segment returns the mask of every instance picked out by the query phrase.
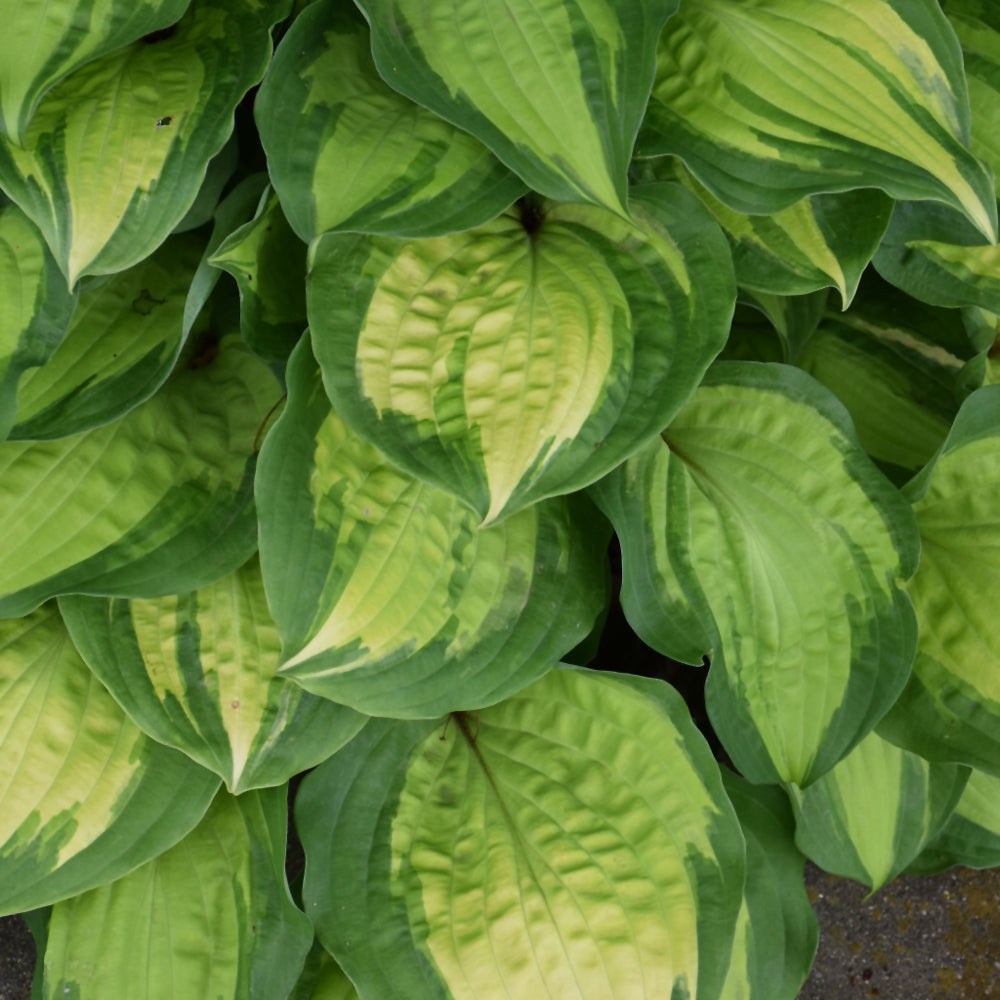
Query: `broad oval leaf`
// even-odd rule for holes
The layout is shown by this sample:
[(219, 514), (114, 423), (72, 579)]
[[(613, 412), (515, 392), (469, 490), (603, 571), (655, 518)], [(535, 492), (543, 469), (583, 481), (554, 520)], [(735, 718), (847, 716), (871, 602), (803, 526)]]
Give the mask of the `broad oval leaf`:
[(294, 231), (307, 243), (322, 233), (335, 230), (370, 232), (410, 238), (436, 236), (481, 225), (495, 217), (526, 191), (525, 185), (502, 164), (477, 139), (391, 89), (375, 70), (368, 27), (356, 10), (335, 0), (318, 0), (299, 15), (280, 44), (255, 103), (255, 112), (272, 179)]
[(15, 143), (22, 143), (27, 124), (43, 94), (75, 69), (115, 49), (149, 35), (150, 43), (183, 15), (192, 0), (94, 0), (88, 3), (53, 3), (48, 0), (19, 0), (5, 10), (4, 30), (0, 44), (0, 130)]
[(13, 913), (47, 905), (119, 877), (176, 843), (200, 821), (219, 785), (218, 778), (179, 753), (148, 738), (131, 722), (79, 657), (54, 606), (49, 604), (23, 619), (0, 621), (0, 913)]
[(256, 546), (257, 527), (252, 498), (256, 435), (270, 408), (282, 395), (276, 379), (237, 339), (222, 342), (217, 359), (207, 367), (181, 370), (151, 399), (112, 424), (57, 441), (9, 442), (0, 445), (0, 535), (9, 540), (0, 569), (0, 618), (25, 614), (53, 595), (75, 593), (145, 598), (195, 589), (234, 570), (249, 558)]
[(346, 427), (330, 406), (306, 337), (293, 354), (288, 370), (289, 402), (262, 449), (257, 481), (262, 569), (269, 600), (282, 638), (283, 662), (278, 671), (311, 691), (373, 715), (429, 719), (457, 709), (474, 709), (497, 701), (534, 681), (587, 635), (605, 602), (603, 564), (607, 526), (582, 498), (546, 500), (492, 527), (478, 529), (475, 515), (453, 497), (398, 470)]
[(712, 193), (738, 212), (770, 214), (787, 208), (806, 195), (878, 186), (895, 199), (939, 200), (961, 211), (991, 242), (997, 236), (997, 213), (992, 174), (969, 152), (970, 116), (961, 52), (954, 33), (935, 1), (918, 0), (833, 0), (819, 5), (805, 0), (686, 0), (660, 36), (657, 75), (639, 144), (642, 155), (676, 154)]
[(826, 871), (863, 883), (875, 891), (895, 878), (914, 860), (945, 823), (958, 802), (969, 775), (969, 768), (957, 764), (933, 763), (888, 742), (873, 732), (866, 736), (841, 762), (807, 789), (789, 789), (796, 816), (796, 841), (802, 851)]
[(145, 261), (82, 290), (64, 339), (45, 364), (23, 375), (18, 386), (18, 408), (10, 439), (52, 439), (78, 434), (118, 418), (151, 396), (170, 375), (186, 337), (183, 316), (188, 291), (202, 253), (201, 241), (187, 235), (170, 239)]
[(19, 382), (26, 370), (45, 363), (53, 354), (65, 335), (76, 304), (76, 295), (70, 293), (56, 263), (39, 231), (15, 204), (0, 204), (0, 288), (4, 289), (0, 301), (0, 442), (6, 437), (15, 419)]
[(444, 731), (444, 722), (403, 723), (375, 720), (343, 751), (305, 778), (296, 802), (296, 823), (308, 858), (303, 898), (321, 939), (365, 996), (414, 999), (494, 997), (718, 997), (728, 964), (743, 880), (743, 841), (715, 763), (676, 692), (658, 681), (559, 667), (521, 693), (476, 715), (459, 714)]
[(301, 970), (313, 936), (308, 919), (292, 902), (284, 875), (286, 796), (284, 787), (233, 797), (221, 791), (199, 825), (169, 850), (124, 877), (52, 907), (45, 956), (43, 994), (46, 1000), (63, 1000), (68, 993), (78, 1000), (108, 1000), (113, 997), (135, 1000), (214, 1000), (225, 997), (268, 1000), (289, 995)]
[(627, 201), (627, 168), (653, 80), (656, 40), (665, 21), (677, 8), (678, 0), (635, 0), (624, 8), (607, 0), (585, 0), (569, 5), (552, 0), (540, 3), (517, 0), (498, 6), (470, 7), (451, 0), (357, 0), (372, 27), (372, 49), (379, 73), (392, 87), (479, 138), (534, 190), (556, 200), (589, 202), (625, 216)]
[(280, 653), (280, 641), (265, 598), (256, 557), (234, 573), (196, 592), (148, 600), (61, 597), (59, 605), (76, 645), (91, 668), (136, 723), (154, 739), (181, 750), (221, 777), (234, 795), (259, 787), (278, 785), (332, 755), (360, 729), (367, 717), (309, 693), (275, 675)]
[(922, 541), (920, 568), (906, 587), (916, 607), (920, 636), (913, 674), (905, 690), (878, 730), (887, 738), (931, 760), (967, 763), (1000, 777), (1000, 648), (993, 602), (1000, 563), (1000, 386), (988, 386), (973, 393), (964, 403), (935, 462), (908, 485)]
[(657, 441), (591, 490), (615, 526), (623, 547), (623, 606), (631, 624), (648, 644), (685, 663), (712, 659), (706, 694), (709, 715), (729, 754), (745, 776), (754, 782), (787, 781), (807, 785), (829, 769), (879, 721), (907, 680), (916, 639), (913, 609), (896, 582), (913, 574), (920, 548), (910, 507), (863, 453), (844, 410), (825, 389), (800, 371), (780, 365), (727, 362), (717, 364), (685, 408)]
[(87, 64), (51, 89), (42, 100), (24, 136), (23, 148), (0, 135), (0, 184), (40, 228), (71, 287), (82, 275), (114, 273), (141, 261), (161, 243), (193, 204), (210, 160), (222, 148), (233, 128), (233, 111), (248, 89), (261, 79), (271, 53), (270, 29), (291, 0), (271, 4), (258, 0), (207, 0), (196, 4), (171, 35), (149, 44), (140, 41)]
[(576, 490), (599, 478), (652, 438), (683, 404), (726, 339), (735, 296), (729, 250), (719, 228), (695, 198), (678, 185), (648, 185), (633, 196), (634, 223), (626, 223), (600, 208), (527, 202), (478, 230), (433, 240), (407, 242), (380, 237), (326, 236), (313, 246), (306, 299), (316, 352), (328, 393), (342, 418), (401, 468), (462, 499), (488, 524), (543, 498)]

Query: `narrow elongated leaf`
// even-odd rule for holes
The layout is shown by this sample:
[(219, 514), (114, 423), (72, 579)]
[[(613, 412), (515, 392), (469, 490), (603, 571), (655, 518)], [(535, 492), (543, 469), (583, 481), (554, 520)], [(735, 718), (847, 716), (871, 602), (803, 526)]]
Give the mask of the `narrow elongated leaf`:
[(747, 845), (747, 880), (738, 924), (733, 958), (720, 1000), (756, 1000), (759, 996), (774, 1000), (795, 1000), (811, 969), (819, 938), (819, 923), (807, 897), (803, 878), (805, 858), (794, 844), (795, 823), (786, 795), (777, 787), (755, 786), (724, 768), (722, 772), (724, 786), (739, 819)]
[(874, 726), (906, 683), (916, 640), (913, 608), (895, 581), (912, 575), (920, 549), (910, 507), (863, 453), (844, 410), (825, 389), (800, 371), (783, 366), (731, 362), (717, 364), (687, 406), (657, 441), (591, 490), (616, 528), (623, 547), (623, 606), (631, 624), (648, 644), (686, 663), (712, 659), (706, 696), (709, 714), (729, 754), (746, 777), (757, 782), (780, 780), (807, 785), (829, 769)]
[(956, 806), (969, 775), (969, 768), (957, 764), (931, 763), (871, 733), (836, 766), (806, 790), (789, 788), (797, 819), (796, 841), (802, 851), (825, 870), (867, 884), (874, 892), (889, 882), (913, 861), (932, 837), (939, 831)]
[(491, 154), (480, 141), (390, 88), (379, 76), (372, 59), (370, 31), (357, 10), (336, 0), (317, 0), (297, 18), (279, 46), (254, 107), (272, 178), (292, 227), (306, 243), (330, 230), (363, 231), (403, 237), (429, 237), (475, 227), (496, 217), (527, 190), (524, 184)]
[(660, 37), (656, 80), (638, 148), (643, 155), (676, 154), (720, 200), (739, 212), (773, 213), (787, 208), (806, 195), (878, 186), (897, 199), (942, 201), (962, 212), (991, 241), (996, 239), (997, 214), (992, 174), (969, 152), (970, 118), (961, 52), (952, 30), (935, 0), (836, 0), (818, 5), (806, 0), (685, 0)]
[(179, 753), (147, 738), (125, 715), (79, 657), (54, 606), (48, 605), (22, 620), (0, 621), (0, 913), (8, 914), (50, 904), (123, 875), (174, 844), (201, 820), (219, 784), (218, 778)]
[(677, 694), (662, 682), (560, 667), (520, 694), (475, 716), (460, 714), (442, 735), (442, 723), (371, 722), (347, 748), (304, 779), (296, 804), (296, 821), (308, 860), (303, 896), (319, 938), (358, 986), (359, 994), (385, 1000), (516, 996), (690, 998), (716, 1000), (728, 964), (743, 878), (743, 841), (710, 754)]
[(730, 253), (720, 230), (695, 198), (678, 185), (647, 185), (632, 198), (632, 225), (603, 210), (582, 206), (526, 203), (479, 230), (416, 243), (377, 237), (326, 236), (313, 247), (307, 299), (311, 329), (326, 388), (342, 419), (399, 466), (463, 500), (488, 524), (543, 498), (576, 490), (602, 476), (656, 434), (684, 402), (726, 340), (734, 299)]
[(22, 142), (26, 126), (41, 96), (51, 87), (75, 69), (104, 54), (167, 28), (183, 16), (191, 0), (94, 0), (88, 3), (53, 3), (48, 0), (19, 0), (5, 9), (4, 32), (0, 41), (0, 130), (16, 143)]
[(252, 503), (255, 439), (261, 423), (282, 391), (272, 373), (236, 340), (224, 341), (215, 361), (206, 367), (181, 371), (158, 394), (117, 422), (60, 441), (8, 442), (0, 445), (0, 534), (8, 541), (0, 570), (0, 617), (24, 615), (50, 596), (69, 592), (146, 598), (195, 589), (235, 569), (249, 558), (256, 545), (256, 518)]
[(269, 360), (284, 362), (307, 326), (305, 297), (306, 247), (291, 230), (274, 192), (269, 187), (263, 194), (253, 219), (229, 235), (208, 259), (211, 264), (228, 272), (235, 278), (239, 289), (241, 333), (254, 351)]
[(0, 442), (5, 438), (15, 419), (19, 381), (26, 370), (44, 363), (54, 352), (66, 333), (77, 297), (69, 292), (54, 260), (38, 230), (15, 204), (0, 205), (0, 288), (4, 289), (0, 301)]
[(183, 312), (188, 290), (202, 251), (201, 241), (187, 236), (171, 239), (145, 261), (82, 292), (64, 340), (46, 364), (25, 374), (19, 383), (17, 419), (10, 433), (10, 439), (51, 439), (77, 434), (117, 419), (152, 395), (169, 376), (184, 342)]
[(173, 33), (150, 43), (138, 42), (87, 64), (50, 90), (42, 99), (20, 146), (0, 136), (0, 183), (40, 228), (71, 287), (81, 275), (112, 273), (141, 261), (164, 240), (195, 200), (210, 159), (221, 149), (233, 128), (233, 111), (247, 90), (261, 78), (271, 51), (269, 29), (289, 6), (289, 0), (199, 0)]
[(53, 907), (44, 964), (44, 997), (48, 1000), (63, 1000), (68, 994), (79, 1000), (106, 1000), (115, 996), (134, 1000), (215, 1000), (226, 997), (265, 1000), (289, 996), (313, 939), (309, 920), (291, 901), (283, 870), (286, 816), (285, 789), (280, 788), (233, 797), (221, 791), (200, 824), (177, 845), (123, 878)]
[(281, 635), (283, 663), (278, 671), (315, 692), (373, 715), (426, 719), (495, 702), (537, 679), (587, 635), (605, 602), (603, 560), (609, 531), (583, 498), (545, 500), (493, 527), (478, 529), (475, 515), (451, 496), (400, 471), (347, 428), (330, 406), (306, 337), (293, 355), (288, 368), (289, 403), (263, 447), (257, 481), (262, 569), (269, 600)]
[(1000, 778), (972, 769), (960, 799), (948, 821), (909, 867), (908, 872), (918, 874), (932, 874), (959, 865), (976, 868), (994, 867), (1000, 864)]
[(627, 168), (653, 80), (656, 40), (666, 19), (677, 9), (678, 0), (637, 0), (625, 7), (602, 0), (585, 0), (571, 5), (555, 2), (530, 3), (523, 0), (471, 9), (452, 0), (397, 0), (386, 2), (358, 1), (372, 27), (372, 48), (379, 73), (395, 89), (478, 137), (533, 189), (553, 199), (588, 202), (624, 215), (627, 197)]
[(266, 602), (256, 557), (236, 572), (197, 592), (144, 601), (64, 597), (59, 602), (76, 645), (92, 669), (138, 725), (158, 741), (176, 747), (221, 777), (234, 795), (258, 787), (282, 784), (333, 754), (363, 726), (366, 717), (327, 700), (318, 698), (275, 676), (281, 645)]
[(1000, 776), (1000, 645), (993, 612), (1000, 546), (1000, 385), (978, 390), (966, 400), (936, 461), (908, 486), (922, 540), (920, 568), (907, 587), (916, 608), (921, 635), (912, 676), (901, 697), (878, 730), (889, 739), (931, 760), (963, 762)]

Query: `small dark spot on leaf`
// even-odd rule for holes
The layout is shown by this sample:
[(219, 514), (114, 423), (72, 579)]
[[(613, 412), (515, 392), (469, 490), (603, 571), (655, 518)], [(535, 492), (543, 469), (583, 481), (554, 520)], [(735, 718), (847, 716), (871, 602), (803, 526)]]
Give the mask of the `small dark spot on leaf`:
[(522, 198), (516, 203), (519, 215), (519, 220), (524, 230), (529, 237), (535, 236), (544, 222), (545, 214), (542, 209), (540, 200), (536, 195), (530, 194)]
[(152, 296), (148, 289), (143, 288), (139, 296), (132, 301), (131, 306), (132, 310), (140, 315), (146, 316), (150, 314), (155, 306), (164, 304), (166, 300), (157, 299)]
[(175, 24), (152, 32), (142, 37), (141, 41), (146, 44), (154, 44), (170, 38), (177, 32), (177, 25)]
[(170, 125), (173, 120), (173, 116), (168, 115), (158, 119), (155, 126), (157, 128), (162, 128)]
[[(207, 366), (213, 362), (218, 353), (218, 346), (216, 342), (212, 341), (200, 346), (198, 353), (194, 355), (188, 363), (188, 368), (192, 370), (196, 370)], [(238, 701), (232, 707), (238, 707)]]

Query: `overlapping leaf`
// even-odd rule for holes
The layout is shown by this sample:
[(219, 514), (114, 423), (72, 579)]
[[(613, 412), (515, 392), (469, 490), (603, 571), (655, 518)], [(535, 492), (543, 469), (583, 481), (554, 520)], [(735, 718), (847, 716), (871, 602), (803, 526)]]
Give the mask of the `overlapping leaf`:
[(939, 200), (963, 212), (989, 241), (996, 238), (996, 204), (992, 174), (969, 152), (970, 118), (961, 52), (952, 29), (937, 5), (918, 0), (838, 0), (818, 5), (808, 0), (685, 0), (660, 36), (656, 82), (638, 146), (642, 155), (678, 154), (702, 183), (731, 208), (747, 213), (773, 213), (787, 208), (806, 195), (878, 186), (896, 199)]
[(254, 107), (273, 182), (292, 227), (306, 243), (330, 230), (364, 231), (404, 237), (429, 237), (478, 226), (494, 218), (527, 190), (523, 183), (504, 166), (477, 139), (391, 89), (375, 71), (368, 27), (355, 9), (334, 0), (321, 0), (310, 5), (296, 20), (279, 47)]
[(279, 672), (315, 692), (373, 715), (421, 719), (493, 703), (534, 681), (587, 635), (604, 602), (603, 554), (608, 533), (596, 513), (582, 498), (547, 500), (490, 528), (477, 528), (477, 518), (456, 499), (401, 472), (346, 427), (330, 406), (306, 337), (293, 355), (288, 368), (289, 403), (263, 447), (257, 481), (262, 570), (270, 604), (282, 638), (284, 660)]
[(218, 786), (218, 778), (176, 751), (150, 740), (130, 721), (81, 660), (54, 606), (49, 605), (20, 620), (0, 621), (0, 913), (14, 913), (50, 904), (121, 876), (177, 842), (200, 821)]
[(725, 341), (734, 299), (730, 254), (720, 230), (695, 198), (678, 185), (647, 185), (632, 200), (633, 224), (625, 223), (601, 208), (528, 202), (479, 230), (413, 243), (379, 237), (325, 236), (313, 248), (306, 302), (325, 386), (342, 418), (398, 466), (462, 499), (488, 524), (543, 498), (578, 489), (603, 475), (656, 434), (684, 402)]
[(288, 7), (290, 0), (207, 0), (197, 3), (169, 36), (136, 43), (92, 61), (52, 88), (42, 99), (25, 134), (23, 148), (0, 135), (0, 183), (40, 228), (71, 287), (81, 275), (113, 273), (142, 260), (166, 238), (194, 201), (208, 164), (231, 134), (234, 109), (248, 89), (262, 77), (271, 52), (270, 27)]
[(152, 395), (170, 374), (186, 336), (183, 314), (189, 287), (202, 252), (201, 241), (186, 235), (169, 240), (150, 258), (83, 291), (62, 343), (44, 365), (26, 373), (19, 382), (17, 418), (10, 432), (11, 439), (51, 439), (78, 434), (118, 418)]
[(656, 40), (666, 19), (677, 9), (677, 0), (637, 0), (625, 8), (605, 0), (582, 0), (571, 5), (549, 0), (470, 8), (449, 0), (397, 0), (382, 3), (358, 0), (372, 27), (372, 48), (379, 73), (394, 88), (479, 138), (533, 189), (552, 199), (588, 202), (624, 215), (627, 201), (627, 168), (653, 80)]
[(920, 532), (922, 551), (919, 570), (907, 587), (916, 608), (921, 633), (912, 678), (899, 700), (880, 727), (881, 734), (931, 760), (964, 762), (1000, 776), (1000, 639), (996, 628), (993, 599), (1000, 563), (1000, 387), (989, 386), (974, 393), (965, 401), (935, 462), (908, 486)]
[(233, 797), (221, 791), (200, 824), (177, 845), (121, 879), (53, 906), (49, 927), (42, 995), (48, 1000), (62, 1000), (68, 994), (80, 1000), (106, 1000), (116, 996), (133, 1000), (212, 1000), (227, 997), (267, 1000), (288, 996), (300, 972), (313, 937), (308, 919), (292, 902), (284, 876), (286, 813), (285, 789), (280, 788)]
[(55, 351), (65, 334), (75, 306), (76, 296), (69, 292), (54, 260), (38, 230), (15, 204), (0, 204), (0, 286), (3, 290), (0, 300), (0, 442), (5, 438), (15, 419), (19, 381), (26, 370), (44, 363)]
[(633, 627), (648, 644), (683, 662), (700, 663), (706, 654), (712, 661), (706, 696), (710, 717), (732, 759), (750, 780), (810, 783), (831, 767), (870, 730), (894, 700), (908, 677), (916, 638), (913, 608), (895, 583), (914, 572), (919, 544), (910, 507), (863, 453), (844, 411), (822, 386), (797, 370), (779, 365), (719, 363), (660, 439), (591, 490), (616, 527), (623, 549), (623, 606)]
[(675, 691), (657, 681), (559, 668), (518, 695), (476, 715), (460, 714), (442, 735), (442, 723), (372, 721), (347, 748), (304, 779), (296, 804), (296, 821), (308, 860), (303, 898), (320, 937), (364, 995), (415, 1000), (493, 996), (689, 997), (716, 1000), (725, 977), (743, 882), (743, 842), (715, 764)]
[(875, 733), (870, 733), (835, 767), (806, 790), (789, 788), (797, 819), (796, 842), (802, 851), (827, 871), (859, 881), (876, 891), (894, 878), (913, 861), (944, 824), (956, 806), (969, 775), (969, 768), (957, 764), (933, 763), (885, 741)]
[(329, 700), (318, 698), (275, 676), (281, 645), (266, 602), (256, 557), (233, 574), (193, 593), (133, 601), (80, 597), (63, 597), (59, 603), (77, 647), (93, 670), (138, 725), (158, 741), (177, 748), (222, 777), (234, 795), (255, 788), (281, 784), (332, 755), (359, 730), (367, 718)]
[(4, 30), (0, 44), (0, 130), (16, 143), (22, 142), (26, 126), (41, 96), (51, 87), (75, 69), (115, 49), (165, 29), (181, 18), (192, 0), (93, 0), (87, 3), (53, 3), (48, 0), (19, 0), (5, 10)]
[(0, 567), (0, 617), (23, 615), (48, 598), (65, 592), (135, 597), (149, 597), (195, 589), (233, 570), (247, 560), (256, 546), (256, 520), (252, 499), (255, 441), (260, 424), (282, 391), (273, 375), (238, 342), (224, 341), (216, 361), (204, 368), (182, 370), (154, 397), (115, 423), (57, 441), (9, 442), (0, 445), (0, 532), (7, 543)]

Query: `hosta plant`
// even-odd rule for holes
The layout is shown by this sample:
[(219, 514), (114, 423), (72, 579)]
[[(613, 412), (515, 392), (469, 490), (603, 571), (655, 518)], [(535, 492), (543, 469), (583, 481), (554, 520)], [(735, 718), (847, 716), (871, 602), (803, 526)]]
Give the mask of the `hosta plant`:
[(1000, 170), (1000, 13), (992, 0), (483, 0), (153, 0), (7, 4), (0, 60), (0, 913), (25, 913), (39, 943), (36, 997), (85, 1000), (424, 1000), (547, 997), (586, 1000), (793, 1000), (809, 972), (818, 932), (803, 886), (804, 858), (877, 889), (901, 872), (1000, 863), (1000, 373), (996, 176)]

